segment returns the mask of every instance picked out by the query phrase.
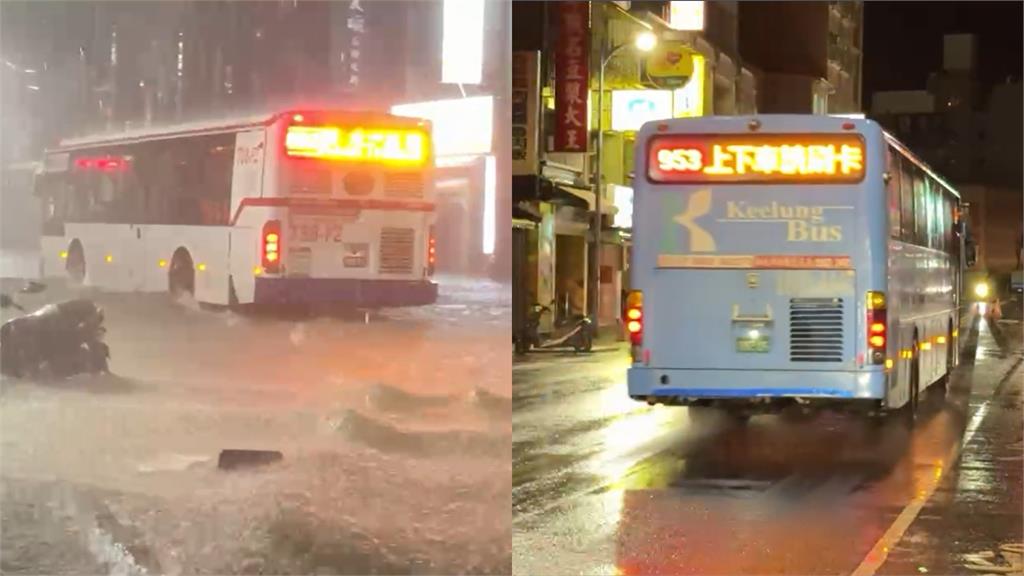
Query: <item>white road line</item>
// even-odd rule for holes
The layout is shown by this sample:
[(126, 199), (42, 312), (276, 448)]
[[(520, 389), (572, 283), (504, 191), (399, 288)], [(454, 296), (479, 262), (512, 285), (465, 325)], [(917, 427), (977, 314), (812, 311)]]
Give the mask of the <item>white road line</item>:
[[(937, 489), (943, 474), (939, 473), (932, 480), (902, 511), (853, 572), (850, 576), (873, 576), (887, 559), (890, 552), (898, 543)], [(963, 440), (952, 447), (944, 461), (947, 463), (946, 471), (955, 467), (962, 451), (969, 443), (988, 411), (991, 399), (985, 400), (972, 417), (966, 428)], [(1021, 366), (1017, 364), (1010, 368), (1009, 378)]]

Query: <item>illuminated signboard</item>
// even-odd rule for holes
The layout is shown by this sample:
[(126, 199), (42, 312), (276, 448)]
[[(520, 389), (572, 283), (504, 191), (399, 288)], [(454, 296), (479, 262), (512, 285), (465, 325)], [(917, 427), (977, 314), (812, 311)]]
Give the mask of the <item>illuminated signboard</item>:
[(427, 134), (418, 130), (355, 128), (346, 128), (323, 126), (289, 126), (286, 137), (285, 149), (288, 156), (336, 160), (377, 162), (418, 165), (423, 163), (428, 156), (429, 142)]
[(681, 134), (669, 135), (653, 136), (649, 143), (647, 158), (649, 181), (661, 183), (734, 182), (739, 183), (812, 182), (843, 183), (859, 182), (865, 176), (864, 140), (857, 134), (749, 134), (739, 135)]
[(704, 55), (698, 54), (692, 54), (692, 74), (684, 87), (673, 90), (673, 107), (674, 117), (698, 117), (704, 115), (705, 63)]
[(612, 131), (637, 131), (646, 122), (656, 120), (672, 118), (673, 95), (671, 91), (665, 90), (614, 90), (612, 94)]
[(391, 113), (400, 116), (425, 119), (431, 121), (433, 145), (435, 157), (488, 154), (493, 146), (494, 96), (479, 96), (475, 97), (412, 103), (396, 105), (391, 108)]
[(669, 27), (674, 30), (693, 31), (699, 31), (704, 29), (705, 20), (704, 13), (705, 2), (701, 1), (671, 1), (669, 4)]

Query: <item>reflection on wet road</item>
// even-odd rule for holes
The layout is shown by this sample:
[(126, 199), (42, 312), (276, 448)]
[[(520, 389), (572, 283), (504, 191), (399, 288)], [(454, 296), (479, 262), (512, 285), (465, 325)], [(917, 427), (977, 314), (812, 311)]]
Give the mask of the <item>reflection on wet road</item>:
[[(55, 381), (3, 380), (0, 395), (2, 465), (0, 541), (3, 573), (39, 574), (246, 573), (299, 574), (324, 573), (509, 573), (510, 563), (511, 396), (508, 288), (489, 283), (451, 279), (438, 306), (382, 312), (365, 324), (362, 316), (246, 314), (175, 306), (156, 296), (98, 296), (106, 309), (114, 375)], [(281, 463), (229, 472), (218, 469), (218, 452), (225, 448), (281, 451)], [(44, 297), (61, 298), (59, 289)]]
[[(907, 564), (908, 541), (924, 520), (939, 513), (931, 505), (969, 481), (972, 472), (955, 467), (961, 440), (982, 441), (988, 436), (983, 425), (994, 409), (999, 388), (1021, 353), (1005, 344), (1020, 338), (990, 330), (985, 322), (976, 322), (966, 344), (973, 349), (951, 382), (946, 399), (933, 394), (923, 400), (921, 413), (912, 431), (899, 422), (872, 425), (849, 416), (827, 413), (810, 420), (770, 416), (754, 417), (746, 427), (723, 422), (692, 423), (685, 408), (651, 407), (630, 401), (625, 392), (626, 352), (515, 367), (513, 379), (514, 479), (513, 563), (516, 574), (553, 573), (620, 574), (852, 573), (889, 572), (888, 558)], [(1020, 539), (1020, 505), (996, 523), (1007, 540)], [(934, 547), (945, 559), (915, 557), (913, 567), (931, 565), (935, 574), (951, 567), (952, 547)], [(985, 486), (974, 493), (1001, 491), (993, 479), (974, 479)], [(1010, 403), (1019, 415), (1019, 393)], [(891, 529), (898, 517), (908, 525)], [(970, 520), (962, 520), (965, 532), (971, 532)]]

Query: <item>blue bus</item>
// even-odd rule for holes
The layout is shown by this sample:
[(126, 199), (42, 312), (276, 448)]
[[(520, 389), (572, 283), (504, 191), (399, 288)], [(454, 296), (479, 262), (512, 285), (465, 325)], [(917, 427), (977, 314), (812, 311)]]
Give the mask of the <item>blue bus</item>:
[(634, 360), (628, 372), (628, 392), (633, 399), (653, 404), (690, 406), (700, 412), (722, 412), (743, 421), (755, 413), (776, 412), (791, 406), (846, 409), (865, 414), (914, 413), (919, 398), (930, 385), (942, 386), (958, 360), (959, 305), (964, 255), (959, 193), (906, 148), (871, 120), (806, 115), (769, 115), (675, 119), (646, 123), (636, 135), (632, 283), (624, 314)]

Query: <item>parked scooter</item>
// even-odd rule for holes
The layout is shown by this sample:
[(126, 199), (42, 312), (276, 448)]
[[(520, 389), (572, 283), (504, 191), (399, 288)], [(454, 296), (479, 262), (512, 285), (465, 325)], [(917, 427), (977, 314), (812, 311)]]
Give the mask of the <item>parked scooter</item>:
[(584, 351), (588, 352), (592, 349), (593, 339), (593, 322), (589, 317), (582, 315), (575, 315), (555, 324), (555, 331), (549, 337), (543, 338), (539, 332), (541, 319), (545, 313), (552, 312), (549, 307), (534, 303), (529, 314), (522, 334), (516, 339), (515, 346), (517, 354), (523, 354), (532, 349), (544, 349), (571, 348), (578, 352)]
[[(32, 313), (16, 317), (4, 323), (0, 329), (0, 371), (5, 375), (19, 377), (47, 374), (59, 377), (65, 377), (80, 373), (96, 373), (108, 371), (109, 348), (103, 340), (105, 332), (103, 310), (91, 300), (77, 299), (60, 303), (47, 305)], [(0, 299), (0, 307), (26, 311), (10, 296), (4, 293)], [(31, 282), (19, 292), (26, 293), (36, 293), (44, 290), (46, 285)]]

